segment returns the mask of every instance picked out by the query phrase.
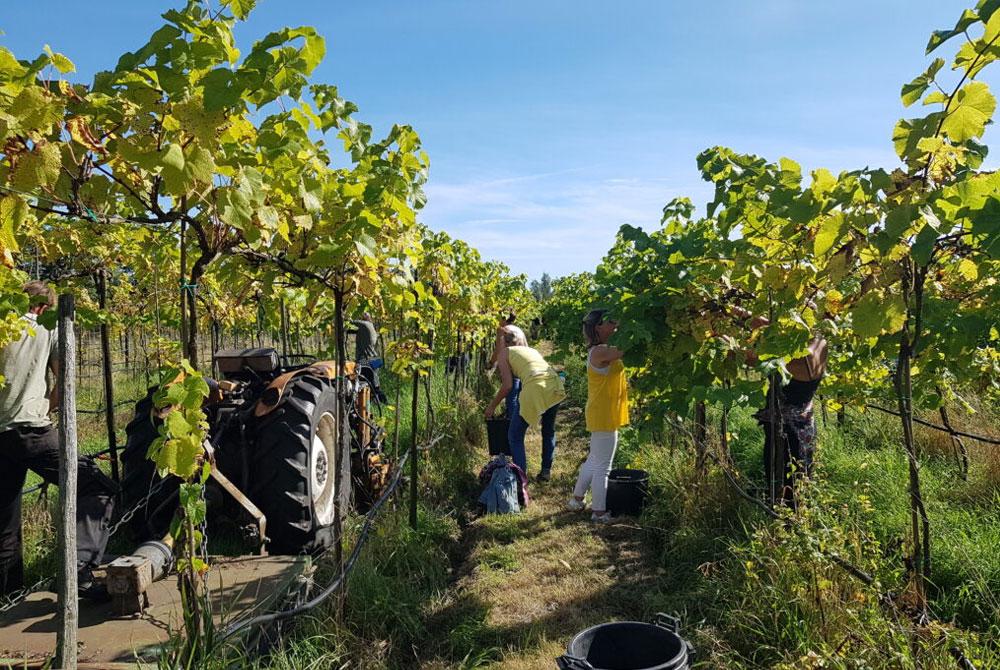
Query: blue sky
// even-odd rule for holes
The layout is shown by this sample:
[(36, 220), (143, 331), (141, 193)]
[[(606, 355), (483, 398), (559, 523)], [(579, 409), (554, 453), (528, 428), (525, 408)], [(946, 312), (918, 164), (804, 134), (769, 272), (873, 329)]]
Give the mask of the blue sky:
[[(420, 132), (432, 163), (424, 222), (470, 242), (483, 253), (533, 277), (592, 269), (610, 246), (621, 223), (656, 227), (663, 204), (681, 194), (704, 204), (711, 192), (696, 172), (695, 155), (717, 143), (775, 159), (784, 155), (800, 161), (806, 170), (821, 166), (837, 170), (873, 165), (896, 166), (890, 139), (892, 126), (903, 113), (898, 89), (927, 66), (923, 52), (930, 30), (949, 27), (974, 0), (737, 0), (530, 0), (262, 0), (249, 21), (238, 29), (241, 47), (283, 25), (314, 25), (327, 39), (328, 53), (315, 78), (334, 84), (361, 107), (360, 117), (384, 131), (393, 122), (410, 123)], [(127, 0), (9, 0), (0, 14), (1, 43), (23, 58), (36, 55), (46, 42), (76, 61), (81, 79), (113, 66), (120, 53), (137, 48), (162, 22), (158, 14), (182, 1)]]

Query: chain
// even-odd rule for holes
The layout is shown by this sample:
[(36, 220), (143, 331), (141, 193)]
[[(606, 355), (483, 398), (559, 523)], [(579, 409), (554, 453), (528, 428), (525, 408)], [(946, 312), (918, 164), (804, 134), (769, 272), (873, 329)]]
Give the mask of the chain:
[(0, 599), (0, 614), (5, 613), (13, 608), (33, 593), (49, 586), (53, 579), (52, 577), (47, 577), (40, 580), (33, 585), (18, 590)]
[(159, 492), (167, 482), (168, 478), (163, 478), (153, 485), (148, 493), (134, 506), (128, 510), (113, 524), (109, 528), (108, 537), (112, 536), (118, 531), (120, 527), (131, 521), (138, 511), (148, 505), (151, 498)]
[[(208, 561), (207, 518), (207, 513), (205, 518), (200, 522), (198, 528), (201, 534), (201, 539), (199, 549), (200, 556), (205, 566), (209, 565)], [(200, 489), (200, 497), (202, 504), (208, 506), (205, 497), (206, 486), (203, 484)], [(208, 580), (207, 571), (201, 574), (205, 586), (207, 587)]]

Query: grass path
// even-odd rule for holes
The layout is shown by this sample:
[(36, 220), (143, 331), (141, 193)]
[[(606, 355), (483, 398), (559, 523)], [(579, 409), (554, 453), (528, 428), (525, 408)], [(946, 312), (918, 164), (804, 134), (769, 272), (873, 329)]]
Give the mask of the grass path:
[[(575, 633), (592, 625), (615, 619), (649, 620), (657, 586), (656, 573), (643, 542), (642, 531), (628, 518), (604, 527), (590, 523), (590, 512), (572, 512), (565, 509), (580, 464), (586, 456), (587, 440), (580, 428), (580, 409), (572, 407), (559, 413), (557, 449), (552, 481), (530, 483), (531, 504), (522, 514), (485, 516), (470, 521), (464, 529), (451, 590), (429, 612), (431, 630), (448, 640), (452, 660), (425, 659), (422, 668), (502, 667), (506, 669), (555, 668), (554, 661)], [(540, 457), (540, 435), (534, 429), (528, 438), (529, 476), (536, 474)], [(457, 664), (453, 659), (466, 657)]]

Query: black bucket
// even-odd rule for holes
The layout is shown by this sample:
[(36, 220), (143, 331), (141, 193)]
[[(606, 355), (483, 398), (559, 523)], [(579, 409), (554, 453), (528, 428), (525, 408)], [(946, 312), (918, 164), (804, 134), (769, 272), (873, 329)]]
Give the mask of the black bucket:
[(490, 455), (506, 454), (510, 455), (508, 436), (510, 421), (507, 417), (494, 417), (486, 420), (489, 452)]
[(649, 475), (645, 470), (625, 469), (614, 469), (609, 474), (608, 480), (606, 505), (609, 512), (614, 516), (624, 515), (637, 516), (641, 514), (648, 492)]
[(625, 622), (602, 624), (588, 629), (576, 635), (567, 647), (567, 654), (557, 659), (557, 666), (562, 670), (689, 670), (693, 651), (690, 645), (679, 636), (679, 620), (664, 614), (658, 614), (655, 623)]

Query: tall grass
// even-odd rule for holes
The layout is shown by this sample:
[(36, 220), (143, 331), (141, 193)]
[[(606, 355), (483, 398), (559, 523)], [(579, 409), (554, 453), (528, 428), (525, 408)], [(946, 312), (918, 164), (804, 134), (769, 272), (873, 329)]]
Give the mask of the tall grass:
[[(641, 521), (659, 548), (665, 584), (662, 608), (685, 612), (707, 668), (956, 668), (953, 649), (961, 650), (980, 667), (1000, 667), (1000, 607), (1000, 526), (998, 486), (987, 460), (974, 459), (970, 482), (961, 481), (953, 458), (926, 449), (922, 475), (931, 524), (934, 586), (931, 605), (937, 620), (929, 625), (915, 625), (908, 616), (906, 587), (907, 467), (893, 416), (849, 413), (846, 424), (821, 426), (814, 481), (801, 491), (804, 503), (797, 513), (775, 523), (739, 496), (716, 468), (704, 478), (696, 477), (690, 449), (673, 450), (626, 435), (618, 464), (649, 469), (654, 495)], [(762, 479), (762, 437), (749, 412), (737, 411), (730, 418), (731, 454), (747, 488)], [(849, 560), (877, 579), (868, 587), (830, 559), (830, 555)], [(895, 605), (888, 605), (883, 595), (892, 594)]]

